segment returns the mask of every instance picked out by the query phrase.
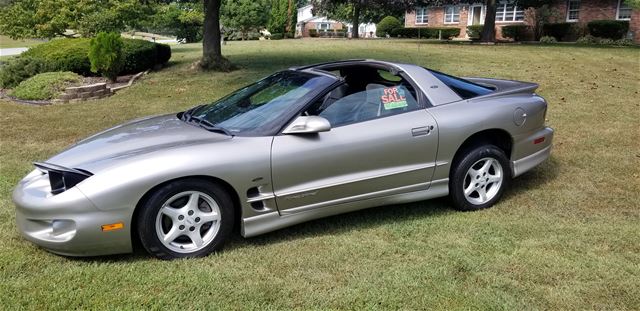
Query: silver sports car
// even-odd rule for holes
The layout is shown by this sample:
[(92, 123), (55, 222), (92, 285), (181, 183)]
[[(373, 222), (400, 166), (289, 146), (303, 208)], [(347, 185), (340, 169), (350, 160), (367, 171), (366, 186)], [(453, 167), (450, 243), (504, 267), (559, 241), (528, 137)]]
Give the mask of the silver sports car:
[(210, 104), (198, 106), (183, 112), (138, 119), (91, 136), (44, 162), (34, 163), (35, 169), (20, 182), (13, 195), (18, 227), (25, 238), (54, 253), (72, 256), (89, 256), (131, 252), (137, 238), (149, 253), (163, 259), (203, 256), (221, 248), (237, 225), (242, 236), (250, 237), (314, 219), (375, 206), (418, 201), (450, 195), (452, 207), (465, 211), (488, 208), (497, 202), (512, 179), (535, 167), (549, 157), (554, 130), (545, 126), (546, 101), (534, 93), (537, 84), (506, 80), (456, 77), (414, 65), (371, 60), (349, 60), (295, 68), (276, 73)]

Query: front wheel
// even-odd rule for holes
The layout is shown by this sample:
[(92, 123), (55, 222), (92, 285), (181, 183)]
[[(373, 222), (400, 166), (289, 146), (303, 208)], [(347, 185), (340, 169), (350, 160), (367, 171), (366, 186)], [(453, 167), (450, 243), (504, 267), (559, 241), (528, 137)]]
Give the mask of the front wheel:
[(450, 190), (450, 196), (456, 209), (467, 211), (477, 210), (491, 207), (498, 201), (509, 184), (511, 177), (511, 173), (508, 159), (503, 151), (497, 147), (492, 145), (484, 145), (470, 150), (456, 163), (451, 175), (449, 184)]
[(176, 181), (163, 186), (154, 192), (144, 204), (138, 218), (138, 231), (142, 244), (149, 253), (161, 259), (169, 259), (204, 256), (221, 248), (226, 239), (231, 233), (233, 227), (234, 211), (231, 199), (224, 189), (216, 184), (202, 180), (195, 179)]

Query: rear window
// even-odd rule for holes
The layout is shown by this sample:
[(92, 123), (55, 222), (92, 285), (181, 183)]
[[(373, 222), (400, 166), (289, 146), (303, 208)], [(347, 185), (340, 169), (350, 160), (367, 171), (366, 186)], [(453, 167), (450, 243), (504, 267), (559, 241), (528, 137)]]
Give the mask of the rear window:
[(467, 99), (492, 93), (494, 89), (462, 79), (451, 76), (440, 72), (429, 70), (432, 74), (446, 85), (456, 93), (463, 99)]

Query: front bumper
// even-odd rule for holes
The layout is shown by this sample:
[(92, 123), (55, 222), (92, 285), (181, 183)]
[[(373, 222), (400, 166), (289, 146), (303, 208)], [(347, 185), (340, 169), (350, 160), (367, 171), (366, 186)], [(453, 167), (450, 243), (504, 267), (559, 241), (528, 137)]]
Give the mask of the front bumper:
[[(51, 252), (68, 256), (92, 256), (122, 253), (127, 253), (132, 251), (130, 228), (131, 211), (123, 210), (102, 211), (95, 207), (93, 203), (76, 187), (72, 188), (57, 195), (52, 195), (47, 174), (43, 174), (36, 170), (25, 177), (18, 185), (13, 193), (13, 200), (16, 206), (16, 220), (19, 231), (26, 239)], [(121, 222), (125, 225), (123, 229), (112, 231), (102, 231), (102, 225), (111, 224)]]

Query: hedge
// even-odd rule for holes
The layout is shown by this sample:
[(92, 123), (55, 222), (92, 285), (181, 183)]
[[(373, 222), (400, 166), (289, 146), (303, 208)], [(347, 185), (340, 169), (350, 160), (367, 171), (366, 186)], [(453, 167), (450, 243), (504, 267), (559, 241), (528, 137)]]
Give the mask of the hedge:
[[(90, 69), (90, 65), (88, 54), (90, 42), (90, 38), (77, 38), (73, 39), (59, 39), (50, 41), (31, 48), (20, 56), (23, 57), (42, 59), (47, 65), (49, 71), (71, 71), (86, 76), (93, 75)], [(167, 63), (171, 56), (171, 50), (168, 45), (155, 43), (148, 41), (136, 39), (123, 39), (123, 48), (124, 66), (120, 74), (126, 74), (135, 73), (152, 68), (156, 65), (162, 65)]]
[(595, 20), (588, 23), (587, 26), (590, 34), (595, 37), (612, 39), (616, 40), (621, 39), (626, 35), (629, 29), (629, 21), (607, 20)]
[(483, 27), (483, 25), (468, 25), (466, 30), (468, 37), (472, 40), (478, 40), (480, 39)]
[(270, 35), (270, 39), (273, 40), (279, 40), (283, 39), (283, 34), (281, 33), (273, 33)]
[(506, 38), (511, 38), (515, 41), (520, 41), (524, 40), (527, 36), (528, 26), (524, 25), (507, 25), (502, 27), (502, 36)]
[(26, 57), (16, 57), (4, 62), (0, 68), (0, 87), (5, 88), (12, 88), (16, 86), (21, 82), (40, 73), (50, 71), (45, 61), (41, 59)]
[(397, 28), (392, 31), (392, 36), (396, 37), (411, 38), (423, 38), (427, 39), (438, 38), (441, 31), (441, 39), (447, 39), (459, 36), (460, 32), (460, 28), (448, 27), (425, 27), (423, 28)]
[(560, 41), (568, 35), (571, 30), (573, 23), (552, 23), (548, 24), (544, 24), (543, 27), (543, 35), (545, 36), (549, 36), (553, 37), (558, 41)]

